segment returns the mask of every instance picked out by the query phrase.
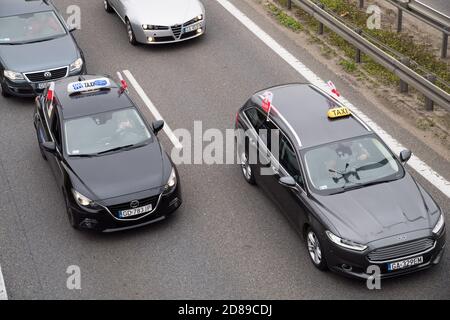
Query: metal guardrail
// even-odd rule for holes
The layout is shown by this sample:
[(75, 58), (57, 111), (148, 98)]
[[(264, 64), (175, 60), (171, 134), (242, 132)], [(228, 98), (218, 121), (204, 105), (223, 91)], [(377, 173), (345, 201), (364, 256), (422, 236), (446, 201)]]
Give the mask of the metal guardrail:
[[(424, 5), (421, 2), (412, 0), (384, 0), (397, 8), (397, 32), (401, 32), (402, 28), (403, 12), (407, 13), (411, 16), (429, 25), (442, 33), (441, 58), (447, 58), (448, 40), (450, 32), (450, 19), (444, 15), (439, 13)], [(363, 5), (365, 0), (360, 0), (360, 9)]]
[(404, 92), (405, 84), (411, 85), (426, 97), (426, 107), (429, 111), (433, 109), (433, 102), (450, 111), (450, 94), (437, 86), (433, 82), (438, 78), (431, 74), (425, 77), (410, 68), (404, 59), (397, 59), (364, 37), (363, 32), (359, 29), (352, 29), (336, 15), (326, 10), (323, 5), (317, 4), (310, 0), (287, 0), (288, 9), (292, 8), (292, 4), (294, 4), (315, 18), (321, 25), (319, 30), (323, 30), (323, 24), (357, 48), (357, 61), (362, 51), (376, 62), (390, 71), (400, 78), (401, 91)]

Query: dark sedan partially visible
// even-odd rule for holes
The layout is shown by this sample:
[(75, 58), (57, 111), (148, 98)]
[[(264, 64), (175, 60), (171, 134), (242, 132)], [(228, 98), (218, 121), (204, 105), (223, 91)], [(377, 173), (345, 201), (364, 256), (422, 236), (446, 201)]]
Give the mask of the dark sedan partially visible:
[(51, 2), (42, 0), (33, 1), (19, 0), (0, 0), (0, 81), (2, 96), (7, 97), (12, 95), (22, 97), (32, 97), (42, 92), (48, 82), (69, 76), (85, 73), (85, 63), (83, 54), (71, 33), (75, 29), (70, 29)]

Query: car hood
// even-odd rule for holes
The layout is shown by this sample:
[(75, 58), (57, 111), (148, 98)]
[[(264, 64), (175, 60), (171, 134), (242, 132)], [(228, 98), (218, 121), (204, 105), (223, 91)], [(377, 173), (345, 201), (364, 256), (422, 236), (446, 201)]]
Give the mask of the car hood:
[(133, 19), (136, 24), (149, 24), (167, 26), (182, 24), (192, 19), (203, 12), (203, 7), (198, 0), (131, 0), (127, 6), (130, 13), (131, 19)]
[(68, 162), (73, 172), (81, 182), (84, 188), (88, 189), (92, 195), (86, 195), (86, 196), (95, 198), (91, 200), (104, 200), (116, 197), (130, 194), (162, 186), (165, 182), (163, 180), (163, 167), (164, 163), (162, 155), (162, 150), (158, 142), (154, 142), (142, 147), (126, 151), (104, 155), (99, 157), (85, 158), (69, 158)]
[(25, 72), (38, 71), (67, 66), (76, 60), (79, 56), (77, 48), (70, 34), (62, 37), (46, 41), (19, 45), (0, 45), (0, 57), (6, 69), (18, 72)]
[[(404, 178), (392, 182), (379, 184), (328, 196), (316, 196), (316, 200), (325, 215), (341, 237), (364, 244), (384, 238), (422, 229), (432, 228), (430, 212), (437, 208), (429, 196), (423, 194), (416, 183), (408, 173)], [(425, 196), (431, 203), (426, 203)]]

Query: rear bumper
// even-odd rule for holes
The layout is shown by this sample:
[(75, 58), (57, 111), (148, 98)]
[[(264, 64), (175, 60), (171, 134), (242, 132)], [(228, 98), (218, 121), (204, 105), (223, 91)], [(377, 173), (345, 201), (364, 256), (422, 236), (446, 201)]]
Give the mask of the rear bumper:
[(392, 278), (424, 270), (436, 265), (439, 263), (445, 251), (445, 231), (435, 240), (435, 244), (432, 249), (409, 256), (406, 258), (423, 256), (423, 263), (419, 265), (408, 268), (395, 271), (388, 271), (388, 264), (395, 261), (404, 260), (404, 256), (389, 262), (372, 262), (367, 259), (367, 252), (361, 253), (340, 248), (328, 241), (325, 246), (327, 263), (330, 270), (337, 272), (349, 277), (363, 279), (364, 281), (375, 274), (369, 272), (369, 267), (374, 266), (380, 271), (379, 275), (381, 279)]

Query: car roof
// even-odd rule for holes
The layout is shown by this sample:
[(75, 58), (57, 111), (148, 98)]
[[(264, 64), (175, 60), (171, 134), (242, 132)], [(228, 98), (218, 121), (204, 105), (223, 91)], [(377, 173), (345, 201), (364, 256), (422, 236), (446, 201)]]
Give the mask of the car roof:
[(55, 97), (59, 103), (63, 119), (67, 120), (68, 119), (86, 116), (99, 113), (117, 110), (134, 106), (133, 103), (127, 94), (119, 94), (120, 87), (112, 80), (107, 76), (111, 84), (108, 88), (96, 91), (74, 94), (69, 94), (68, 89), (68, 85), (74, 82), (104, 78), (106, 76), (92, 75), (86, 75), (80, 76), (69, 77), (55, 82)]
[(282, 130), (288, 134), (292, 142), (296, 144), (298, 149), (307, 148), (354, 137), (365, 135), (372, 132), (370, 128), (355, 115), (334, 119), (328, 118), (328, 110), (337, 107), (342, 107), (343, 105), (330, 95), (317, 87), (309, 83), (295, 83), (270, 88), (257, 92), (251, 99), (261, 107), (262, 101), (261, 95), (268, 91), (273, 93), (273, 98), (272, 102), (273, 108), (271, 112), (270, 117)]
[(53, 10), (54, 8), (50, 1), (40, 0), (0, 0), (0, 17), (4, 17), (8, 16), (24, 14), (45, 11)]

